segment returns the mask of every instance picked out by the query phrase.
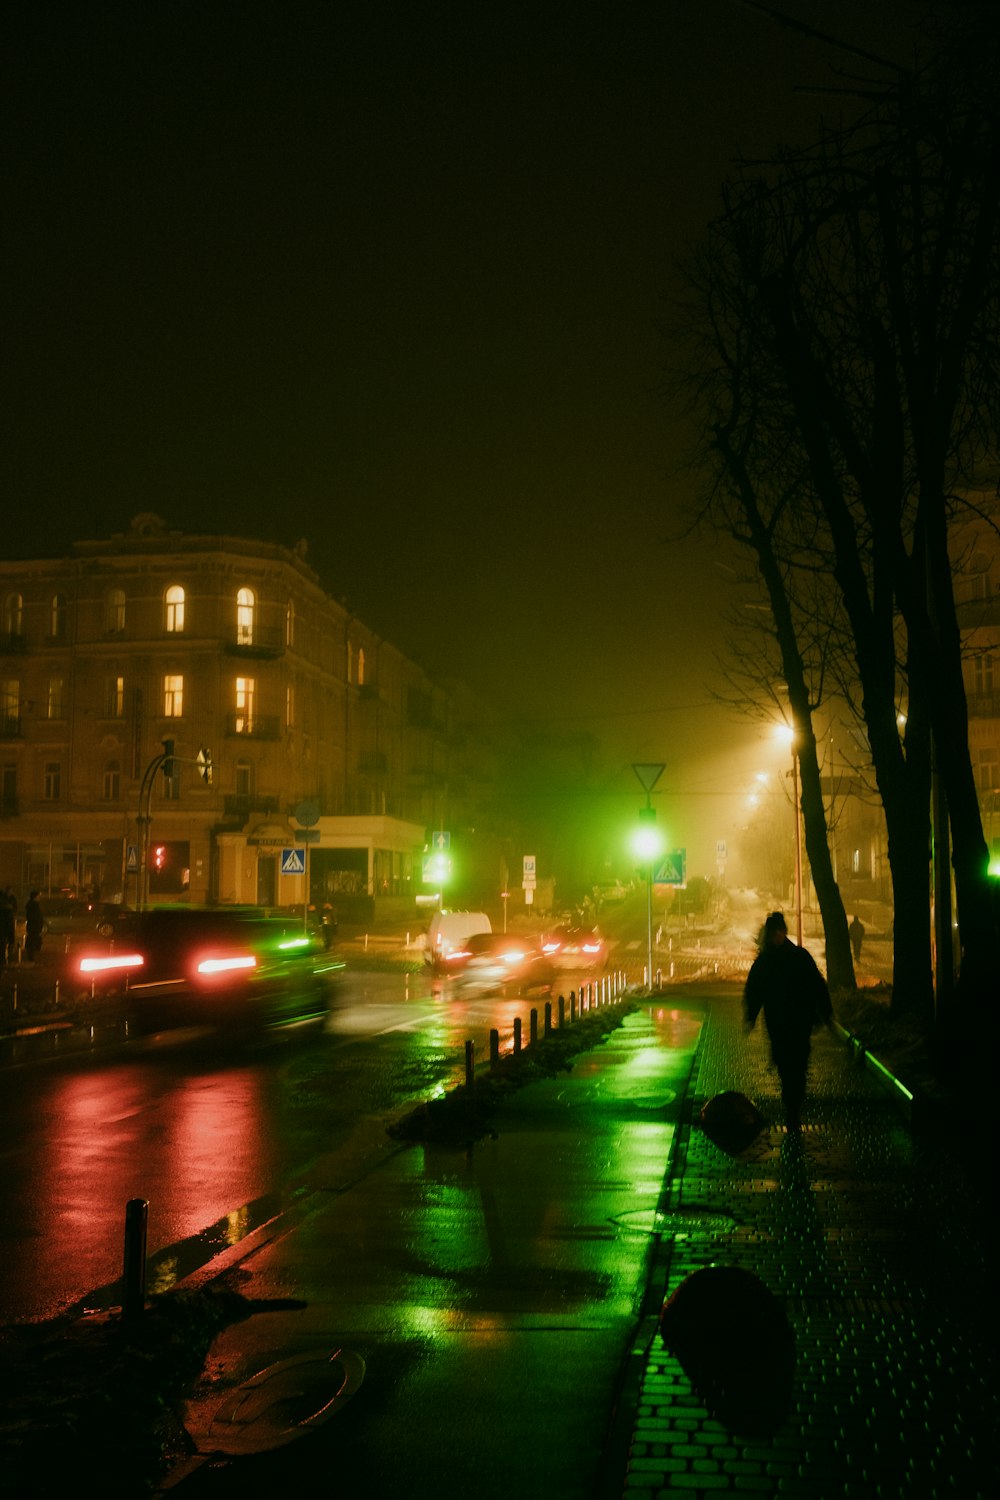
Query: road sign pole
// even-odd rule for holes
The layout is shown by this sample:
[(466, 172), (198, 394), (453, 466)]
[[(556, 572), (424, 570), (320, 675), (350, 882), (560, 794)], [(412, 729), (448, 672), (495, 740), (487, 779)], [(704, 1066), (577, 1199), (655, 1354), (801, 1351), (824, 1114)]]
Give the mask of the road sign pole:
[(651, 858), (647, 870), (647, 970), (647, 984), (651, 991), (653, 986), (653, 950), (652, 899), (653, 877), (653, 862)]

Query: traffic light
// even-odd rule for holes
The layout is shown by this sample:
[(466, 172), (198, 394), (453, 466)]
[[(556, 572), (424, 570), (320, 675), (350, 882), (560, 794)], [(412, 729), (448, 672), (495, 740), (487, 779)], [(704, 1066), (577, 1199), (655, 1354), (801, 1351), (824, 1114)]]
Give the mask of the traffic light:
[(639, 809), (639, 825), (634, 831), (631, 841), (633, 852), (646, 862), (651, 863), (661, 851), (663, 846), (663, 839), (656, 825), (656, 809), (650, 806)]
[(174, 740), (172, 738), (162, 740), (164, 756), (162, 764), (162, 770), (165, 778), (170, 779), (174, 776)]
[(159, 844), (154, 846), (151, 852), (151, 867), (158, 872), (162, 872), (166, 866), (168, 858), (168, 852), (166, 846), (162, 844)]

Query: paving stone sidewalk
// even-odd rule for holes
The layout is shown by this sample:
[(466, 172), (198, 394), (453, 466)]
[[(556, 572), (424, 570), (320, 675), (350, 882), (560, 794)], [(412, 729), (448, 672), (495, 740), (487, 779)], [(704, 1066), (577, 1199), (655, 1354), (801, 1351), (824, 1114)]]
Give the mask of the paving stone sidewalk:
[[(674, 1165), (660, 1208), (664, 1229), (648, 1307), (624, 1500), (724, 1494), (800, 1496), (971, 1497), (998, 1493), (995, 1311), (982, 1219), (970, 1178), (977, 1169), (950, 1130), (913, 1131), (889, 1093), (834, 1034), (822, 1030), (814, 1040), (804, 1127), (798, 1136), (784, 1128), (777, 1082), (760, 1025), (749, 1039), (743, 1032), (739, 994), (712, 996)], [(753, 1271), (781, 1301), (797, 1344), (795, 1384), (784, 1419), (769, 1437), (732, 1431), (703, 1407), (680, 1363), (667, 1352), (653, 1322), (659, 1304), (690, 1274), (711, 1264)], [(752, 1098), (770, 1123), (747, 1151), (732, 1156), (713, 1144), (697, 1122), (701, 1104), (723, 1090), (738, 1090)]]

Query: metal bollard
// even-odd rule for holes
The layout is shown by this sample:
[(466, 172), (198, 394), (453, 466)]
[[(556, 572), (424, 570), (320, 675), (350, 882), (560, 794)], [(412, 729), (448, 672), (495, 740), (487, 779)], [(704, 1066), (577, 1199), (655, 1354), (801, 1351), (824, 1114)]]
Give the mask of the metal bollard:
[(124, 1318), (129, 1319), (140, 1316), (144, 1309), (146, 1289), (146, 1255), (148, 1212), (148, 1201), (143, 1199), (131, 1199), (126, 1205), (124, 1248), (124, 1286), (122, 1310)]
[(544, 1008), (544, 1033), (545, 1037), (549, 1037), (552, 1033), (552, 1006), (551, 1001), (546, 1001)]
[(558, 1028), (562, 1030), (565, 1026), (566, 1008), (566, 1001), (564, 995), (558, 996)]
[(499, 1064), (499, 1031), (496, 1029), (491, 1029), (489, 1035), (489, 1059), (491, 1069), (496, 1069)]
[(474, 1081), (474, 1042), (468, 1039), (465, 1044), (465, 1083), (467, 1088), (472, 1089)]
[(538, 1012), (536, 1008), (530, 1010), (529, 1023), (529, 1030), (530, 1044), (535, 1045), (538, 1040)]
[(519, 1055), (522, 1048), (522, 1022), (520, 1017), (515, 1017), (513, 1024), (513, 1049), (514, 1055)]

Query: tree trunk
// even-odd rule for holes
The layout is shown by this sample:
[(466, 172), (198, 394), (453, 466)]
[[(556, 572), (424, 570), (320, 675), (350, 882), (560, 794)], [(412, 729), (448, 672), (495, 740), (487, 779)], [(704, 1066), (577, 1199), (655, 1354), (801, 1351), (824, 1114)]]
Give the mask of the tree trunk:
[(854, 990), (856, 982), (846, 914), (840, 890), (834, 876), (815, 740), (811, 730), (802, 736), (802, 743), (798, 751), (801, 777), (801, 801), (808, 861), (820, 908), (825, 938), (827, 977), (830, 987)]

